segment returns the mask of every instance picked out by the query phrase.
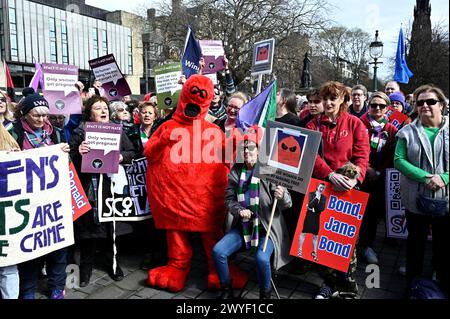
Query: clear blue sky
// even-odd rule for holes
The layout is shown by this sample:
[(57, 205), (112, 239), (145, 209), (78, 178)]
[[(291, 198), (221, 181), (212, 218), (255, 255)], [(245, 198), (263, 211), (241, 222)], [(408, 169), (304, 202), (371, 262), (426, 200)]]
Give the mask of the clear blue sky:
[[(349, 28), (359, 27), (374, 37), (375, 30), (379, 30), (380, 39), (384, 44), (384, 52), (381, 61), (384, 63), (379, 70), (379, 77), (386, 80), (393, 72), (389, 69), (387, 60), (395, 56), (399, 29), (402, 22), (404, 29), (413, 22), (413, 10), (417, 0), (327, 0), (332, 7), (329, 17), (338, 25), (342, 25)], [(157, 8), (161, 1), (141, 0), (86, 0), (86, 3), (91, 5), (109, 10), (122, 10), (136, 12), (136, 8), (140, 6), (153, 7)], [(430, 0), (432, 11), (431, 15), (432, 23), (443, 22), (448, 28), (449, 22), (449, 5), (448, 0)]]

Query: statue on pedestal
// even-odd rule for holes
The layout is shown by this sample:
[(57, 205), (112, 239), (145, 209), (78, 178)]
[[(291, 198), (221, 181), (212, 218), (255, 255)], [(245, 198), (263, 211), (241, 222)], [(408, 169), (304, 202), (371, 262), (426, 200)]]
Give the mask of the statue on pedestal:
[(308, 52), (306, 52), (305, 55), (303, 62), (303, 69), (301, 79), (301, 87), (304, 88), (310, 88), (312, 85), (312, 78), (310, 69), (311, 65), (311, 60), (308, 56)]

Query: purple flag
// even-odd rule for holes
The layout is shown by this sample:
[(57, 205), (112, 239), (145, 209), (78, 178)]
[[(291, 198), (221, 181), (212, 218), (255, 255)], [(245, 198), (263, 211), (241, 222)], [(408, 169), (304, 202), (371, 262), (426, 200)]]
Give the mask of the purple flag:
[(274, 120), (276, 115), (276, 79), (270, 83), (270, 85), (253, 99), (241, 107), (241, 108), (236, 119), (236, 127), (241, 128), (245, 130), (252, 126), (256, 124), (261, 127), (266, 127), (267, 120)]
[(42, 69), (40, 63), (36, 62), (34, 58), (33, 58), (35, 65), (35, 70), (36, 70), (34, 75), (30, 82), (29, 87), (31, 87), (35, 90), (33, 91), (37, 91), (39, 84), (42, 89), (44, 87), (43, 82), (43, 74)]

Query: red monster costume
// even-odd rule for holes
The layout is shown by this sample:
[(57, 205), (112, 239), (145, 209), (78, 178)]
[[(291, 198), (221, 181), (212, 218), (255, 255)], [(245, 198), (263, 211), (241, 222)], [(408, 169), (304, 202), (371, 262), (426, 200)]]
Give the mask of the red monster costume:
[[(225, 134), (215, 125), (206, 121), (205, 117), (214, 94), (212, 81), (205, 76), (193, 75), (184, 84), (177, 107), (172, 119), (161, 125), (145, 145), (144, 153), (148, 161), (147, 185), (149, 200), (156, 227), (167, 230), (166, 234), (168, 247), (168, 265), (149, 270), (147, 284), (176, 292), (183, 289), (190, 269), (192, 250), (189, 240), (189, 232), (200, 232), (208, 263), (208, 289), (217, 289), (220, 285), (212, 257), (212, 248), (223, 235), (222, 228), (225, 217), (224, 193), (228, 182), (229, 167), (220, 159), (211, 155), (211, 151), (223, 149)], [(230, 270), (240, 288), (245, 285), (246, 277), (234, 266)]]

